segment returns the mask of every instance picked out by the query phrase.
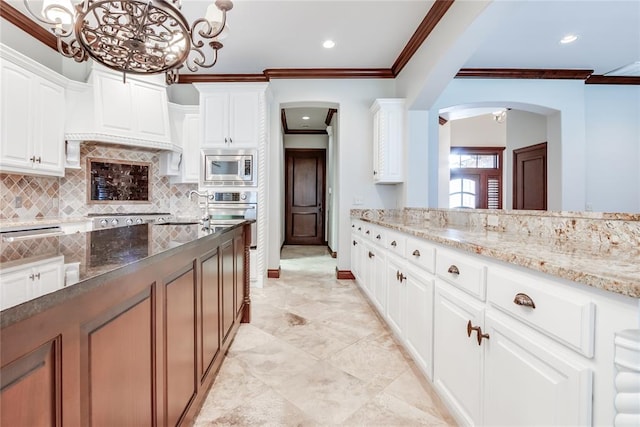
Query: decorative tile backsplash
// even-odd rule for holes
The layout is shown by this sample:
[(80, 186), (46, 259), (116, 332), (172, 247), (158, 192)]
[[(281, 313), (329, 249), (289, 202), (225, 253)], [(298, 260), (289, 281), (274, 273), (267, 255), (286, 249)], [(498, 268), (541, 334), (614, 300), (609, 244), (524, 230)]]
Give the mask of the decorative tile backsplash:
[[(44, 177), (8, 174), (0, 174), (0, 194), (1, 200), (0, 219), (28, 219), (52, 217), (81, 217), (90, 214), (131, 213), (148, 213), (169, 212), (182, 217), (197, 217), (199, 213), (198, 200), (189, 200), (188, 192), (197, 188), (197, 184), (170, 184), (168, 177), (160, 176), (158, 152), (120, 146), (94, 143), (83, 143), (81, 147), (80, 169), (66, 169), (64, 178)], [(149, 203), (87, 204), (87, 157), (93, 157), (125, 161), (146, 162), (151, 163), (151, 199)]]
[(50, 177), (30, 176), (10, 174), (0, 174), (0, 193), (2, 202), (0, 208), (0, 219), (23, 218), (28, 219), (50, 217), (58, 216), (59, 206), (59, 178), (55, 177)]

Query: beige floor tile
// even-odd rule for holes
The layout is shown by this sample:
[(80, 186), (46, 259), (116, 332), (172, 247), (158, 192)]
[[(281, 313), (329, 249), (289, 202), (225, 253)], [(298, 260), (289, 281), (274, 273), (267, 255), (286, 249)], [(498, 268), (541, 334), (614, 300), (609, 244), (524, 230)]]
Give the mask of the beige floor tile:
[(438, 426), (455, 424), (428, 381), (421, 374), (352, 280), (335, 280), (336, 261), (329, 256), (326, 247), (300, 246), (285, 246), (282, 252), (280, 280), (269, 279), (261, 289), (252, 289), (252, 323), (241, 325), (215, 381), (195, 422), (196, 426), (287, 426), (305, 427), (328, 426)]

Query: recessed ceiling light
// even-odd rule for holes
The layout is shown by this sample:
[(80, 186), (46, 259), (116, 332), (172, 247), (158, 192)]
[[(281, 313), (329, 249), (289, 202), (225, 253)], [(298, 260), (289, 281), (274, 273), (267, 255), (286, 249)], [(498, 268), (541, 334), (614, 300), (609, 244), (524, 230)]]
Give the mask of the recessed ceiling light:
[(323, 43), (323, 47), (329, 49), (334, 47), (335, 46), (335, 42), (331, 40), (325, 40)]
[(578, 36), (573, 34), (567, 34), (569, 35), (565, 35), (560, 41), (561, 44), (568, 44), (573, 42), (577, 40), (578, 38)]
[(311, 118), (308, 116), (303, 116), (302, 119), (304, 120), (308, 120)]

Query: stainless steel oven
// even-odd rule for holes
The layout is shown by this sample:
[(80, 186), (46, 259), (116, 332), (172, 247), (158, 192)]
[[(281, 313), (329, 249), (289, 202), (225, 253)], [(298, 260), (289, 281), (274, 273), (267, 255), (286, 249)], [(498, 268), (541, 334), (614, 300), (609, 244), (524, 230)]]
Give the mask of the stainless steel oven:
[(210, 149), (202, 151), (201, 187), (222, 186), (257, 186), (257, 150), (236, 150)]
[[(214, 192), (208, 200), (211, 226), (229, 224), (234, 224), (244, 220), (257, 220), (257, 192), (253, 191), (246, 191), (242, 192)], [(251, 223), (251, 247), (255, 248), (257, 244), (257, 222)]]

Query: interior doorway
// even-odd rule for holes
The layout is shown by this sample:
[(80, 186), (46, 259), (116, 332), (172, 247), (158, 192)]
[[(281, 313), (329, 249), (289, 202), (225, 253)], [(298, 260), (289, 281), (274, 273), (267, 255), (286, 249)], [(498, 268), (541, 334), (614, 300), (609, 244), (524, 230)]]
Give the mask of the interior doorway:
[(514, 150), (513, 155), (513, 209), (540, 210), (547, 210), (547, 142), (543, 143), (534, 145)]
[(325, 149), (285, 149), (285, 245), (325, 245), (325, 217), (324, 213), (325, 199), (326, 153)]

